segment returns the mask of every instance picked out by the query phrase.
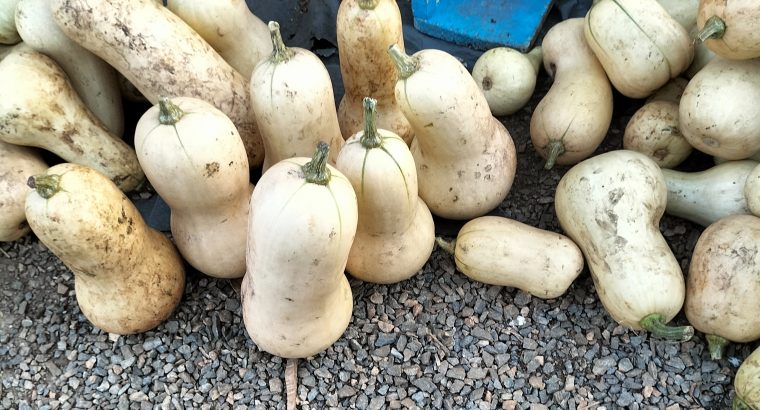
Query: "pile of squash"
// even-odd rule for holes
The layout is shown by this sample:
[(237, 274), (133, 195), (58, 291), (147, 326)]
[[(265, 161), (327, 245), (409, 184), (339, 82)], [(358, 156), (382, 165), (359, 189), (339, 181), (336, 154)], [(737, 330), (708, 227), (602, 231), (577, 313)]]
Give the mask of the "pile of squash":
[[(405, 54), (399, 7), (393, 0), (342, 0), (335, 23), (345, 94), (336, 107), (330, 76), (321, 60), (309, 50), (285, 46), (277, 22), (264, 23), (250, 12), (244, 1), (150, 0), (13, 0), (2, 3), (0, 21), (0, 241), (15, 241), (30, 230), (75, 273), (76, 298), (86, 318), (108, 333), (129, 334), (151, 330), (171, 315), (184, 293), (185, 263), (214, 278), (242, 278), (241, 296), (245, 329), (260, 349), (291, 360), (316, 355), (340, 338), (351, 320), (353, 301), (346, 273), (365, 281), (386, 285), (406, 280), (421, 270), (437, 244), (454, 256), (458, 269), (475, 281), (519, 288), (543, 299), (562, 296), (588, 263), (598, 295), (613, 320), (671, 341), (687, 341), (696, 329), (706, 334), (715, 360), (729, 341), (744, 343), (760, 339), (760, 167), (752, 156), (760, 152), (760, 3), (749, 1), (597, 0), (585, 16), (557, 23), (530, 54), (500, 47), (484, 53), (470, 72), (453, 55), (432, 48)], [(571, 165), (557, 186), (554, 209), (565, 235), (488, 214), (506, 199), (516, 174), (516, 150), (508, 129), (496, 118), (520, 110), (532, 95), (541, 63), (554, 83), (531, 113), (531, 143), (548, 167)], [(694, 248), (687, 279), (658, 227), (664, 211), (707, 227)], [(649, 98), (626, 126), (623, 149), (592, 156), (610, 128), (614, 91), (634, 99)], [(171, 238), (148, 227), (126, 194), (150, 185), (171, 207)], [(760, 409), (760, 364), (755, 350), (736, 375), (736, 408)], [(138, 120), (132, 144), (125, 143), (122, 98), (144, 98), (152, 105)], [(695, 174), (673, 170), (695, 149), (716, 157), (716, 167)], [(433, 216), (466, 221), (454, 241), (435, 237)], [(48, 150), (63, 161), (48, 168), (37, 149)], [(667, 325), (683, 309), (691, 326)], [(249, 177), (253, 168), (263, 171), (254, 188)]]

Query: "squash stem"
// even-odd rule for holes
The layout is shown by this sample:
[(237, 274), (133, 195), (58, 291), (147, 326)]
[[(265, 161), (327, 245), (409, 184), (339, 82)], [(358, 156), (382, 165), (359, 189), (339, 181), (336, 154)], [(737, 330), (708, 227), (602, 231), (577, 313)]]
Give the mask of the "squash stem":
[(270, 32), (273, 50), (269, 60), (276, 64), (288, 61), (290, 59), (294, 56), (295, 52), (285, 46), (281, 36), (280, 25), (275, 21), (270, 21), (268, 25)]
[(374, 10), (377, 6), (379, 2), (379, 0), (358, 0), (358, 4), (361, 9), (366, 10)]
[(557, 158), (565, 152), (564, 144), (559, 140), (550, 140), (547, 145), (547, 150), (548, 150), (546, 162), (544, 168), (548, 170), (552, 169), (556, 162)]
[(525, 55), (527, 57), (534, 69), (535, 73), (538, 73), (540, 67), (542, 63), (543, 58), (542, 47), (540, 46), (535, 46), (530, 52)]
[(165, 96), (161, 96), (159, 99), (159, 120), (160, 124), (165, 125), (175, 125), (185, 114), (182, 109), (172, 102), (169, 98)]
[(752, 410), (752, 408), (741, 398), (738, 395), (734, 397), (732, 404), (732, 410)]
[(704, 42), (708, 39), (718, 39), (722, 38), (725, 33), (726, 29), (726, 24), (720, 17), (716, 16), (711, 16), (705, 23), (704, 27), (699, 32), (696, 37), (700, 42)]
[(40, 174), (42, 175), (30, 176), (27, 181), (27, 185), (31, 188), (36, 190), (36, 191), (42, 198), (49, 199), (61, 190), (60, 183), (61, 176), (56, 174)]
[(443, 250), (448, 253), (452, 255), (456, 252), (455, 251), (456, 239), (455, 239), (451, 241), (447, 241), (441, 237), (437, 236), (436, 235), (435, 240), (436, 244)]
[(368, 149), (377, 148), (382, 145), (382, 140), (377, 130), (376, 121), (376, 100), (366, 96), (363, 100), (364, 116), (364, 132), (360, 140), (363, 147)]
[(706, 335), (706, 339), (708, 344), (708, 349), (710, 353), (711, 359), (716, 360), (720, 360), (722, 357), (723, 351), (725, 347), (729, 342), (728, 340), (720, 336), (716, 335)]
[(331, 176), (331, 172), (327, 167), (327, 163), (329, 151), (329, 145), (321, 140), (317, 145), (317, 147), (311, 161), (308, 162), (301, 167), (307, 182), (322, 185), (326, 185), (329, 183)]
[(419, 62), (418, 58), (408, 55), (402, 51), (398, 44), (394, 44), (389, 47), (388, 51), (396, 67), (399, 74), (399, 78), (403, 80), (407, 79), (419, 69)]
[(668, 326), (665, 322), (663, 315), (656, 313), (645, 316), (639, 323), (640, 326), (651, 333), (655, 336), (663, 339), (678, 342), (684, 342), (690, 340), (694, 332), (693, 327), (689, 326)]

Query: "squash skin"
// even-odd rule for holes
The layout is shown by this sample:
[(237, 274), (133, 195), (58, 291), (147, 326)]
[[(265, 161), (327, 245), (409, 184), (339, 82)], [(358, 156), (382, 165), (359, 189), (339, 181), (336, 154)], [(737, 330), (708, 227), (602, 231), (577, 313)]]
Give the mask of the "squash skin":
[(745, 192), (745, 187), (751, 173), (758, 163), (750, 160), (725, 162), (703, 171), (689, 173), (680, 171), (666, 169), (662, 170), (668, 191), (667, 205), (665, 210), (668, 214), (685, 219), (706, 227), (727, 216), (738, 214), (749, 214), (750, 210)]
[(714, 16), (723, 21), (726, 27), (725, 32), (718, 38), (707, 38), (704, 42), (711, 51), (724, 58), (735, 60), (745, 60), (760, 57), (760, 27), (757, 22), (760, 18), (760, 8), (755, 0), (700, 0), (697, 17), (697, 27), (700, 31), (704, 29), (709, 19)]
[(398, 44), (400, 48), (404, 49), (402, 25), (400, 10), (395, 0), (377, 0), (374, 9), (364, 9), (359, 5), (367, 0), (346, 0), (341, 2), (338, 10), (336, 26), (341, 71), (345, 92), (338, 106), (338, 118), (342, 134), (345, 140), (363, 129), (363, 119), (362, 98), (369, 97), (376, 99), (378, 116), (377, 120), (378, 128), (388, 130), (400, 136), (409, 146), (414, 136), (414, 131), (396, 102), (394, 90), (397, 77), (396, 69), (386, 50), (390, 44)]
[(52, 59), (38, 52), (22, 48), (12, 52), (0, 62), (0, 86), (6, 93), (0, 101), (0, 140), (19, 145), (35, 146), (52, 152), (67, 161), (91, 167), (111, 178), (119, 188), (127, 192), (133, 190), (145, 180), (133, 148), (119, 138), (110, 133), (86, 106), (71, 86), (65, 73)]
[(93, 325), (107, 332), (124, 335), (144, 332), (156, 327), (170, 316), (183, 295), (185, 279), (183, 262), (176, 249), (168, 238), (148, 226), (130, 200), (107, 178), (93, 169), (76, 164), (64, 163), (51, 167), (45, 175), (60, 175), (60, 191), (45, 200), (34, 188), (28, 191), (25, 209), (27, 219), (36, 236), (74, 273), (76, 298), (82, 312)]
[(318, 354), (326, 349), (340, 337), (350, 322), (353, 307), (352, 292), (344, 271), (357, 226), (357, 212), (356, 197), (350, 182), (336, 169), (327, 164), (332, 176), (328, 185), (306, 183), (301, 168), (310, 158), (298, 157), (280, 161), (263, 174), (252, 193), (246, 258), (247, 270), (241, 286), (242, 309), (245, 328), (252, 339), (260, 349), (282, 358), (303, 358)]
[(674, 168), (686, 159), (692, 152), (692, 147), (682, 135), (679, 129), (679, 106), (677, 102), (658, 100), (647, 103), (636, 111), (629, 121), (624, 131), (623, 144), (624, 149), (637, 151), (643, 153), (651, 158), (662, 168)]
[(560, 224), (566, 233), (582, 250), (591, 273), (599, 297), (609, 314), (619, 323), (632, 329), (643, 329), (640, 323), (647, 315), (660, 314), (667, 323), (681, 310), (685, 295), (685, 283), (680, 266), (659, 229), (659, 221), (665, 209), (666, 193), (665, 181), (656, 163), (645, 155), (634, 151), (618, 150), (597, 155), (574, 166), (560, 180), (555, 197), (555, 209)]
[(455, 262), (459, 270), (471, 279), (491, 285), (515, 287), (542, 299), (552, 299), (562, 295), (583, 270), (584, 264), (583, 255), (577, 245), (569, 238), (560, 234), (539, 229), (517, 221), (497, 216), (482, 216), (469, 221), (461, 228), (457, 236), (454, 252)]
[(410, 148), (417, 168), (419, 195), (434, 215), (449, 219), (464, 220), (483, 215), (497, 207), (507, 195), (512, 185), (516, 169), (516, 155), (514, 143), (509, 132), (502, 123), (493, 117), (484, 96), (467, 70), (458, 60), (449, 54), (435, 49), (427, 49), (405, 57), (415, 61), (416, 70), (406, 78), (402, 75), (395, 85), (396, 100), (416, 133)]
[(215, 278), (239, 278), (245, 274), (245, 252), (250, 194), (252, 189), (249, 179), (249, 170), (245, 148), (234, 125), (226, 115), (205, 101), (190, 97), (178, 97), (170, 100), (185, 113), (174, 125), (159, 122), (159, 105), (151, 107), (138, 121), (135, 132), (135, 144), (139, 161), (151, 184), (171, 208), (170, 224), (174, 240), (182, 256), (197, 270)]
[(338, 154), (344, 142), (339, 126), (332, 85), (328, 72), (323, 62), (311, 51), (297, 47), (286, 47), (282, 42), (278, 23), (272, 22), (269, 29), (275, 32), (272, 42), (282, 46), (282, 50), (276, 50), (257, 65), (252, 75), (250, 89), (251, 100), (264, 145), (266, 154), (262, 168), (265, 173), (273, 164), (288, 158), (311, 156), (318, 141), (324, 141), (330, 144), (330, 164), (334, 165)]
[(586, 40), (604, 68), (613, 86), (624, 95), (631, 98), (641, 98), (646, 97), (688, 68), (693, 58), (693, 46), (687, 30), (671, 17), (665, 9), (655, 0), (602, 0), (595, 3), (586, 15), (584, 29)]
[(20, 0), (5, 0), (0, 3), (0, 44), (13, 45), (21, 42), (21, 39), (16, 28), (15, 17), (15, 12), (17, 4)]
[(28, 233), (30, 229), (27, 223), (24, 208), (28, 188), (25, 183), (30, 176), (43, 173), (48, 167), (38, 152), (32, 148), (10, 144), (0, 141), (0, 194), (0, 242), (10, 242), (19, 239)]
[[(562, 165), (574, 164), (590, 156), (605, 138), (612, 119), (613, 103), (612, 87), (599, 61), (588, 46), (583, 35), (583, 18), (574, 18), (558, 23), (548, 31), (542, 43), (544, 68), (554, 79), (552, 86), (535, 108), (531, 117), (530, 130), (532, 144), (542, 158), (548, 159), (545, 168), (551, 168), (554, 163)], [(555, 146), (562, 147), (557, 153), (552, 152)]]
[(760, 408), (760, 374), (760, 347), (758, 347), (744, 360), (737, 371), (734, 380), (734, 385), (736, 396), (733, 403), (733, 410), (750, 410)]
[(484, 52), (477, 60), (472, 68), (472, 76), (485, 96), (493, 116), (511, 115), (524, 107), (532, 96), (534, 92), (539, 69), (542, 64), (542, 46), (537, 46), (527, 53), (523, 53), (508, 47), (494, 47)]
[(746, 60), (728, 60), (716, 57), (712, 60), (695, 75), (684, 90), (679, 107), (680, 128), (684, 136), (693, 147), (705, 153), (729, 160), (739, 160), (747, 158), (760, 151), (760, 118), (755, 107), (760, 106), (760, 59)]
[(415, 162), (404, 140), (390, 130), (376, 129), (380, 142), (380, 147), (366, 147), (360, 142), (366, 131), (360, 131), (347, 140), (338, 157), (336, 166), (351, 182), (357, 197), (359, 215), (356, 235), (349, 256), (346, 269), (352, 276), (364, 281), (383, 284), (397, 283), (413, 276), (425, 265), (434, 248), (435, 234), (433, 218), (425, 203), (417, 195), (418, 189)]
[(87, 106), (112, 134), (122, 137), (124, 130), (124, 118), (121, 95), (115, 70), (102, 60), (67, 37), (56, 25), (50, 9), (50, 0), (20, 0), (16, 10), (16, 23), (19, 33), (25, 44), (37, 51), (51, 57), (66, 73), (73, 87)]
[(198, 34), (177, 16), (154, 0), (51, 0), (51, 6), (56, 23), (67, 36), (105, 61), (122, 74), (153, 104), (157, 103), (160, 96), (183, 96), (200, 98), (207, 101), (226, 114), (236, 126), (246, 147), (250, 167), (260, 167), (264, 158), (263, 146), (255, 121), (248, 90), (249, 80), (238, 73)]
[(687, 291), (684, 311), (689, 322), (698, 330), (709, 335), (717, 335), (734, 342), (745, 343), (760, 339), (760, 309), (757, 303), (760, 298), (760, 283), (757, 279), (760, 262), (760, 218), (753, 215), (732, 215), (721, 219), (710, 225), (703, 231), (694, 248), (687, 280)]
[(255, 65), (271, 53), (272, 48), (267, 25), (251, 12), (244, 0), (167, 0), (167, 8), (177, 15), (198, 33), (234, 68), (245, 78), (250, 79)]

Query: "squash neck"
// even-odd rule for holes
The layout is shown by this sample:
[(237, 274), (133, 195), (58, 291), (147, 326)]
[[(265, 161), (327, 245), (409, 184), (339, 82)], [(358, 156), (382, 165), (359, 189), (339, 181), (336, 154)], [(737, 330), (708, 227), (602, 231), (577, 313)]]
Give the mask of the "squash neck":
[(543, 57), (542, 46), (536, 46), (529, 52), (525, 55), (531, 64), (534, 69), (535, 73), (539, 73), (538, 72), (542, 63)]
[(702, 43), (708, 39), (718, 39), (722, 38), (725, 33), (726, 29), (726, 24), (720, 17), (716, 16), (712, 16), (706, 21), (704, 26), (697, 35), (697, 39)]
[(436, 235), (435, 240), (435, 241), (439, 248), (451, 255), (455, 255), (456, 239), (449, 241), (447, 241), (441, 237), (437, 236)]
[(175, 125), (185, 114), (183, 110), (175, 104), (166, 96), (160, 96), (159, 99), (159, 120), (160, 124), (165, 125)]
[(294, 51), (285, 46), (281, 36), (280, 25), (275, 21), (270, 21), (268, 25), (270, 32), (273, 49), (270, 59), (273, 63), (278, 64), (290, 60), (294, 55)]
[(322, 141), (320, 141), (311, 160), (305, 164), (301, 166), (302, 171), (307, 182), (322, 185), (326, 185), (330, 182), (331, 176), (331, 172), (327, 167), (327, 163), (329, 152), (329, 145)]
[(61, 176), (56, 174), (42, 174), (40, 175), (30, 176), (27, 181), (28, 186), (33, 189), (44, 199), (49, 199), (61, 190), (60, 181)]
[(399, 78), (403, 80), (407, 79), (417, 71), (419, 70), (419, 58), (414, 56), (410, 56), (403, 52), (398, 44), (394, 44), (389, 47), (388, 51), (397, 69)]
[(379, 0), (358, 0), (357, 2), (360, 8), (364, 10), (374, 10), (377, 6), (379, 2)]
[(654, 336), (663, 339), (675, 342), (685, 342), (691, 339), (694, 333), (693, 326), (668, 326), (663, 315), (656, 313), (648, 315), (642, 319), (639, 324), (642, 328), (650, 332)]
[(382, 140), (378, 132), (376, 122), (376, 100), (366, 96), (363, 100), (364, 118), (364, 132), (360, 140), (362, 146), (367, 149), (379, 148), (382, 144)]

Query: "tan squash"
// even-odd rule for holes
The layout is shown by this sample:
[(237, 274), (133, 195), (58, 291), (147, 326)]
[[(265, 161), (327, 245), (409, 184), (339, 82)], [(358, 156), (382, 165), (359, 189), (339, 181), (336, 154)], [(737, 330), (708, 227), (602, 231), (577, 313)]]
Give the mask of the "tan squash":
[(327, 164), (329, 145), (320, 142), (312, 159), (301, 157), (280, 161), (262, 175), (252, 195), (247, 244), (247, 270), (241, 286), (242, 312), (246, 330), (259, 349), (284, 358), (303, 358), (315, 355), (325, 350), (342, 335), (350, 321), (353, 307), (352, 292), (344, 271), (357, 226), (357, 200), (351, 184), (341, 172)]
[(760, 57), (760, 4), (755, 0), (700, 0), (697, 18), (698, 40), (705, 42), (708, 48), (718, 55), (726, 59), (741, 60)]
[(106, 332), (124, 335), (143, 332), (153, 329), (169, 317), (179, 303), (184, 291), (184, 267), (181, 257), (169, 239), (161, 233), (149, 227), (131, 201), (103, 174), (82, 165), (64, 163), (53, 166), (45, 173), (31, 177), (24, 212), (34, 233), (74, 274), (75, 295), (82, 313), (96, 327)]
[(686, 159), (692, 152), (692, 147), (679, 131), (679, 104), (668, 101), (653, 101), (642, 106), (630, 119), (624, 131), (623, 148), (643, 153), (651, 158), (662, 168), (674, 168)]
[(377, 100), (378, 124), (379, 128), (388, 130), (398, 135), (410, 146), (415, 133), (395, 100), (394, 89), (397, 77), (395, 66), (387, 54), (387, 49), (390, 44), (397, 44), (404, 51), (401, 14), (396, 0), (345, 0), (340, 2), (337, 15), (336, 27), (341, 74), (345, 92), (338, 106), (338, 117), (342, 136), (347, 139), (364, 128), (362, 101), (364, 97), (368, 96)]
[(760, 151), (760, 117), (756, 108), (760, 105), (760, 59), (746, 60), (728, 60), (716, 57), (694, 76), (685, 89), (679, 107), (679, 120), (681, 133), (693, 147), (705, 153), (730, 160), (738, 160), (747, 158)]
[(671, 17), (684, 27), (687, 31), (696, 25), (698, 11), (700, 0), (657, 0), (660, 5), (666, 10)]
[(8, 242), (17, 240), (29, 232), (29, 227), (26, 221), (24, 206), (28, 188), (26, 184), (27, 179), (31, 176), (43, 173), (48, 167), (37, 150), (0, 141), (0, 242)]
[(386, 284), (395, 283), (408, 279), (418, 272), (428, 260), (433, 250), (435, 237), (433, 217), (425, 204), (418, 196), (418, 185), (414, 159), (403, 139), (391, 131), (378, 128), (376, 121), (376, 100), (365, 98), (364, 102), (365, 118), (364, 131), (360, 131), (349, 138), (338, 156), (336, 166), (350, 181), (357, 195), (358, 209), (358, 223), (356, 235), (350, 251), (346, 269), (351, 275), (364, 281)]
[(257, 122), (259, 126), (266, 153), (263, 166), (264, 171), (283, 159), (309, 156), (319, 141), (326, 141), (330, 146), (330, 163), (334, 165), (337, 155), (344, 143), (339, 126), (331, 80), (323, 62), (311, 51), (297, 47), (286, 47), (283, 43), (277, 21), (269, 23), (273, 53), (257, 65), (251, 79), (250, 94)]
[(612, 88), (602, 67), (588, 46), (583, 34), (583, 18), (573, 18), (561, 22), (553, 26), (544, 37), (542, 45), (545, 70), (554, 80), (552, 86), (535, 108), (531, 118), (530, 133), (533, 146), (542, 157), (546, 159), (545, 168), (550, 170), (555, 163), (564, 165), (577, 163), (591, 155), (605, 138), (611, 121), (613, 106)]
[(760, 299), (760, 283), (757, 279), (760, 274), (760, 218), (753, 215), (733, 215), (721, 219), (710, 225), (702, 232), (693, 250), (686, 287), (687, 292), (684, 307), (684, 311), (689, 322), (696, 329), (706, 334), (712, 360), (721, 360), (724, 346), (729, 342), (745, 343), (760, 339), (760, 307), (757, 303)]
[(476, 61), (472, 69), (472, 76), (484, 94), (493, 115), (498, 116), (510, 115), (524, 107), (532, 96), (535, 88), (538, 72), (542, 62), (542, 49), (539, 45), (526, 54), (508, 47), (495, 47), (484, 52)]
[(676, 341), (685, 341), (692, 337), (694, 329), (689, 326), (674, 327), (667, 325), (681, 310), (685, 296), (685, 284), (680, 265), (659, 229), (659, 222), (664, 212), (667, 198), (665, 181), (658, 165), (644, 154), (627, 150), (616, 150), (597, 155), (572, 167), (560, 180), (555, 194), (555, 208), (557, 217), (564, 231), (582, 250), (592, 276), (598, 296), (607, 311), (616, 322), (632, 329), (646, 329), (658, 337)]
[(67, 75), (74, 89), (88, 107), (113, 135), (122, 137), (124, 130), (124, 115), (121, 97), (115, 70), (105, 62), (67, 37), (57, 26), (51, 12), (50, 0), (19, 0), (16, 11), (16, 23), (18, 31), (25, 44), (37, 51), (46, 55), (58, 63)]
[(124, 191), (132, 191), (145, 180), (133, 148), (109, 132), (87, 107), (74, 90), (64, 72), (52, 59), (36, 51), (19, 49), (13, 52), (0, 61), (0, 87), (3, 91), (3, 96), (0, 100), (0, 140), (13, 144), (39, 147), (52, 152), (67, 161), (92, 167), (110, 178)]
[(501, 203), (511, 188), (516, 169), (516, 155), (514, 143), (505, 126), (492, 115), (484, 96), (467, 70), (455, 57), (441, 50), (429, 49), (422, 50), (411, 56), (406, 55), (396, 44), (389, 49), (399, 72), (399, 77), (395, 87), (396, 100), (416, 133), (411, 148), (418, 174), (419, 194), (433, 214), (446, 218), (463, 220), (486, 214)]
[(682, 26), (655, 0), (602, 0), (595, 3), (586, 14), (584, 30), (586, 40), (604, 68), (613, 86), (624, 95), (633, 98), (641, 98), (646, 97), (685, 70), (691, 63), (693, 56), (693, 46), (687, 30)]
[(178, 97), (173, 99), (161, 98), (159, 104), (146, 111), (137, 123), (134, 139), (138, 160), (152, 186), (171, 208), (171, 233), (181, 254), (194, 268), (212, 277), (225, 278), (241, 278), (245, 272), (245, 250), (249, 204), (252, 187), (249, 180), (249, 170), (245, 148), (234, 125), (226, 115), (205, 101), (190, 97)]
[(167, 0), (167, 8), (177, 15), (199, 34), (234, 68), (246, 79), (250, 79), (254, 68), (257, 63), (271, 54), (272, 46), (267, 25), (250, 11), (245, 0)]
[(743, 361), (736, 373), (734, 380), (735, 395), (732, 405), (732, 410), (757, 410), (760, 406), (760, 347), (758, 347)]
[(259, 167), (263, 163), (264, 150), (252, 110), (249, 89), (249, 78), (245, 78), (233, 68), (198, 34), (177, 16), (154, 0), (84, 0), (73, 2), (69, 0), (50, 0), (54, 19), (63, 32), (73, 40), (103, 59), (121, 73), (153, 104), (158, 103), (159, 97), (164, 95), (194, 97), (207, 101), (226, 114), (234, 123), (246, 147), (250, 167)]
[(760, 216), (760, 166), (755, 166), (749, 174), (745, 182), (743, 191), (744, 193), (749, 211), (756, 216)]
[(469, 221), (460, 229), (453, 244), (439, 239), (438, 243), (446, 250), (453, 254), (457, 268), (471, 279), (491, 285), (515, 287), (543, 299), (552, 299), (562, 295), (583, 270), (584, 264), (583, 254), (575, 243), (564, 235), (544, 230), (510, 219), (498, 216), (482, 216)]

